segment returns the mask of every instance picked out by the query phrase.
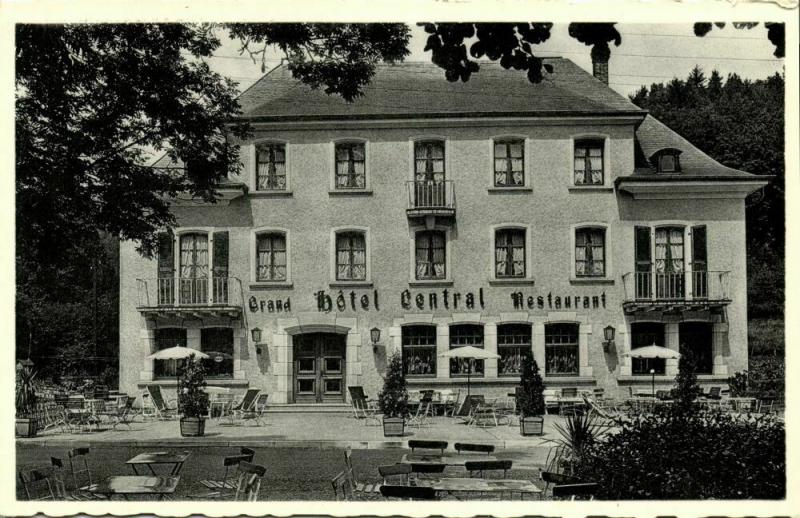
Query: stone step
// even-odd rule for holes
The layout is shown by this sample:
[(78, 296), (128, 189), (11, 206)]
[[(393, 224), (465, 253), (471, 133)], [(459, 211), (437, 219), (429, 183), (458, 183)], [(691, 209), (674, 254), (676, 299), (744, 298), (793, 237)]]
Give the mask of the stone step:
[(352, 412), (352, 407), (348, 404), (340, 403), (288, 404), (276, 404), (274, 403), (267, 406), (266, 413), (348, 413)]

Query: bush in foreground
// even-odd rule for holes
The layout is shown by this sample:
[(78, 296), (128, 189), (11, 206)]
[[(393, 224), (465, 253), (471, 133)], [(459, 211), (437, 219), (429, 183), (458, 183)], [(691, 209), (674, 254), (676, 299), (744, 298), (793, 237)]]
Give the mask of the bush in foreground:
[(575, 474), (585, 480), (600, 482), (599, 499), (779, 499), (785, 497), (785, 432), (783, 423), (771, 416), (738, 416), (715, 412), (690, 415), (667, 414), (643, 416), (623, 425), (621, 431), (607, 435), (588, 449), (574, 467)]

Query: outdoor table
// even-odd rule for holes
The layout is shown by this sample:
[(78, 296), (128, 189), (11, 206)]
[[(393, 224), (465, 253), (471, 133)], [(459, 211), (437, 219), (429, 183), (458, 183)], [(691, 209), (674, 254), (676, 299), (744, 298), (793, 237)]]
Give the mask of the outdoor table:
[(167, 465), (173, 465), (168, 475), (175, 476), (180, 474), (184, 463), (191, 454), (188, 452), (175, 453), (165, 452), (151, 452), (147, 453), (142, 453), (128, 460), (126, 463), (130, 465), (135, 473), (139, 475), (137, 465), (146, 465), (154, 476), (158, 476), (153, 467), (153, 466), (162, 464)]
[(509, 493), (532, 494), (540, 495), (543, 491), (529, 480), (513, 479), (494, 479), (472, 478), (443, 478), (439, 479), (420, 479), (415, 483), (419, 486), (424, 486), (433, 488), (438, 492), (486, 493)]
[(96, 484), (91, 488), (90, 492), (96, 494), (107, 495), (110, 499), (115, 495), (120, 495), (127, 500), (128, 495), (150, 495), (157, 496), (158, 500), (162, 500), (166, 495), (170, 495), (174, 493), (180, 480), (179, 476), (137, 476), (112, 476)]
[(404, 454), (401, 459), (401, 463), (406, 464), (444, 464), (450, 466), (464, 466), (466, 462), (477, 461), (497, 461), (496, 457), (488, 455), (464, 455), (460, 454), (448, 455)]

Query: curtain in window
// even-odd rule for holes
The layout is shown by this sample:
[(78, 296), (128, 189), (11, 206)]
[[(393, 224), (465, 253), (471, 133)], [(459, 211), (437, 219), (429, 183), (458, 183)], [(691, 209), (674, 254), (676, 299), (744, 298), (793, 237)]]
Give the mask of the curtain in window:
[(683, 272), (684, 268), (683, 261), (683, 229), (670, 229), (669, 231), (671, 266), (672, 271), (677, 272)]
[(524, 185), (524, 146), (522, 141), (507, 141), (505, 142), (496, 142), (494, 146), (495, 160), (495, 185), (499, 186)]
[(495, 240), (496, 268), (496, 275), (499, 277), (525, 277), (525, 239), (524, 230), (516, 229), (498, 230)]
[(258, 236), (257, 243), (257, 281), (281, 281), (286, 279), (286, 250), (285, 237), (281, 234), (263, 234)]
[(208, 276), (208, 239), (206, 234), (186, 234), (181, 236), (180, 245), (180, 257), (181, 277), (188, 278), (204, 278)]
[(364, 144), (356, 143), (354, 144), (341, 144), (336, 146), (336, 184), (337, 188), (365, 188), (365, 148)]
[(683, 228), (661, 228), (656, 230), (655, 241), (655, 254), (656, 272), (660, 273), (669, 272), (683, 272), (684, 268), (683, 232)]
[(591, 143), (580, 143), (576, 144), (574, 152), (574, 165), (575, 185), (590, 184), (603, 184), (603, 142), (593, 142)]
[(657, 229), (655, 235), (655, 267), (657, 273), (663, 273), (666, 271), (667, 251), (668, 235), (666, 229)]
[(366, 252), (364, 234), (347, 233), (338, 235), (336, 240), (337, 246), (337, 279), (342, 280), (366, 280)]
[(286, 174), (285, 165), (285, 149), (284, 145), (275, 144), (259, 146), (257, 152), (257, 190), (281, 190), (286, 188), (285, 179)]
[(415, 181), (427, 181), (442, 182), (444, 179), (444, 144), (441, 142), (417, 142), (415, 145)]
[(438, 231), (417, 232), (416, 239), (416, 251), (415, 255), (416, 261), (416, 279), (445, 278), (446, 270), (446, 262), (445, 233)]

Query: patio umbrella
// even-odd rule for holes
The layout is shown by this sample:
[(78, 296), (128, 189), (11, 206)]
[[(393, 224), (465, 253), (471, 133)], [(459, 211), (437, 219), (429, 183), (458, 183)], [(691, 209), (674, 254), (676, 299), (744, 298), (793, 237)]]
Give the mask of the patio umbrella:
[(472, 346), (464, 346), (460, 347), (454, 348), (438, 355), (439, 357), (446, 358), (457, 358), (468, 359), (468, 375), (467, 398), (469, 398), (470, 392), (470, 380), (473, 361), (476, 359), (496, 359), (501, 357), (498, 354), (492, 353), (480, 348)]
[[(662, 346), (659, 346), (654, 343), (653, 345), (637, 348), (623, 354), (622, 356), (634, 358), (647, 359), (661, 358), (662, 359), (677, 359), (681, 357), (680, 353)], [(651, 383), (652, 395), (655, 396), (654, 379), (655, 375), (655, 371), (651, 369), (652, 378)]]
[[(157, 352), (150, 355), (146, 358), (154, 360), (177, 360), (186, 359), (193, 355), (198, 359), (208, 359), (209, 355), (198, 350), (192, 348), (180, 346), (176, 346), (157, 351)], [(178, 370), (176, 368), (176, 380), (179, 380)]]

